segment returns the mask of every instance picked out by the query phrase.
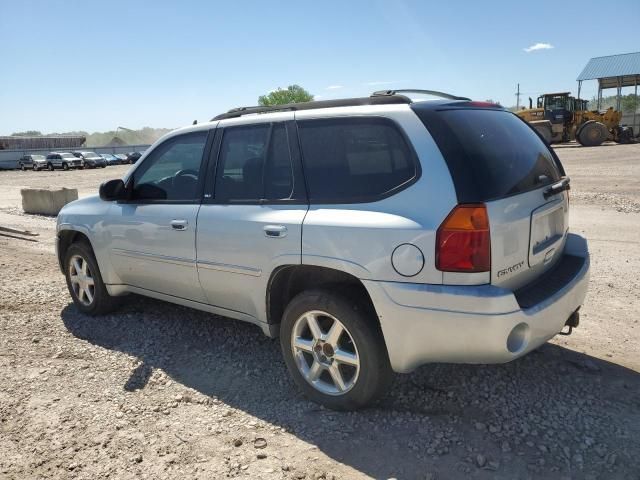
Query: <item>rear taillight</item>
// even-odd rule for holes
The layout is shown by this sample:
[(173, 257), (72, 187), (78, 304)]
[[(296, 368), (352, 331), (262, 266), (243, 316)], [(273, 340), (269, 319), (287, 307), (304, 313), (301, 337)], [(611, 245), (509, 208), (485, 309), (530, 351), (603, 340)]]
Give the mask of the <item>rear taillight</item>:
[(463, 204), (455, 207), (438, 229), (436, 239), (436, 266), (438, 270), (449, 272), (482, 272), (489, 271), (491, 262), (490, 249), (490, 236), (489, 221), (485, 204)]

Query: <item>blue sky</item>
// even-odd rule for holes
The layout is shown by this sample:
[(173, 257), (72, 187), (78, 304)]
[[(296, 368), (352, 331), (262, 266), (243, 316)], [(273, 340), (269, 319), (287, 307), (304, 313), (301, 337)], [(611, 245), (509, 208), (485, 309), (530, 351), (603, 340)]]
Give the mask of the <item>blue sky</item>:
[[(514, 105), (516, 85), (519, 81), (524, 101), (545, 91), (577, 91), (575, 79), (590, 57), (640, 50), (637, 28), (619, 28), (620, 23), (640, 27), (640, 7), (637, 0), (618, 0), (613, 13), (600, 1), (415, 1), (411, 0), (261, 1), (148, 1), (0, 0), (0, 135), (30, 129), (52, 132), (76, 130), (101, 131), (124, 127), (176, 127), (207, 119), (234, 106), (256, 104), (258, 95), (296, 82), (323, 99), (366, 95), (377, 89), (410, 87), (437, 89), (478, 99), (495, 99), (507, 106)], [(595, 81), (583, 85), (583, 98), (589, 98), (597, 91)], [(523, 49), (540, 43), (552, 46), (527, 52)]]

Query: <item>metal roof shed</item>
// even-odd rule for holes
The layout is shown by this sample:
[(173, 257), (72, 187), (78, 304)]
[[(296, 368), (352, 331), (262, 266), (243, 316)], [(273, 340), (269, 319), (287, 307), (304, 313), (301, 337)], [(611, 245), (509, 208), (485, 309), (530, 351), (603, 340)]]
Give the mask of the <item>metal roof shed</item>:
[(620, 110), (620, 101), (621, 89), (624, 87), (634, 86), (636, 96), (637, 94), (637, 86), (640, 81), (640, 52), (630, 53), (591, 58), (577, 79), (578, 83), (578, 97), (580, 97), (581, 84), (583, 80), (598, 80), (598, 109), (601, 109), (602, 93), (602, 89), (617, 88), (616, 110)]

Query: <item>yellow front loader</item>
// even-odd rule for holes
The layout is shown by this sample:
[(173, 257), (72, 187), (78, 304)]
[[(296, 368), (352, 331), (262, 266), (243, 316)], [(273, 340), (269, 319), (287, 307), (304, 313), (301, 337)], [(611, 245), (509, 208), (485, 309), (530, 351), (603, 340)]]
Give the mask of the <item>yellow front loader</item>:
[(575, 140), (583, 146), (595, 146), (600, 145), (605, 141), (610, 140), (620, 143), (630, 143), (634, 141), (632, 128), (619, 125), (623, 114), (611, 108), (603, 111), (588, 111), (587, 106), (587, 100), (573, 98), (569, 92), (542, 94), (537, 100), (537, 108), (533, 108), (531, 98), (529, 109), (523, 109), (515, 113), (533, 126), (548, 143), (560, 143)]

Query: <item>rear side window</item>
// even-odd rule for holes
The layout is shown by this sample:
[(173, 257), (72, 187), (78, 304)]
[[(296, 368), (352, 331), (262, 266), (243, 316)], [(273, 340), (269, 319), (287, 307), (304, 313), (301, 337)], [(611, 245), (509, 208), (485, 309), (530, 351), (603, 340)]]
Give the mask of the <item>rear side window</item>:
[(225, 128), (220, 151), (217, 177), (215, 187), (215, 197), (223, 201), (241, 201), (285, 200), (291, 197), (293, 190), (293, 174), (287, 134), (284, 124), (261, 124), (251, 126), (231, 127)]
[(439, 148), (450, 170), (457, 193), (458, 201), (462, 203), (483, 202), (533, 190), (558, 181), (562, 174), (562, 167), (539, 136), (525, 123), (510, 112), (498, 110), (460, 108), (456, 109), (429, 109), (416, 106), (414, 110), (430, 132)]
[(299, 121), (298, 126), (308, 192), (310, 201), (315, 203), (330, 202), (344, 203), (375, 200), (393, 193), (413, 180), (417, 177), (417, 163), (414, 154), (397, 127), (392, 121), (382, 118), (334, 118), (330, 119), (310, 120)]

